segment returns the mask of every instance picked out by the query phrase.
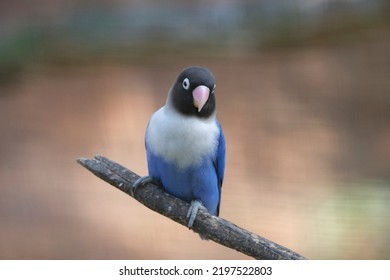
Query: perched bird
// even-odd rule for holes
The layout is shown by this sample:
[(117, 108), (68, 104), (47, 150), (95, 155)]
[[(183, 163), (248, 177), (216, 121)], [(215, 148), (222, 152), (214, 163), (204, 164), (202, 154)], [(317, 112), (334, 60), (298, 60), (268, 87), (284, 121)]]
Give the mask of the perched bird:
[(199, 207), (205, 207), (210, 214), (218, 216), (221, 196), (221, 189), (224, 177), (225, 161), (225, 140), (221, 126), (216, 117), (215, 79), (212, 73), (206, 68), (194, 66), (185, 69), (180, 73), (170, 89), (165, 105), (153, 114), (146, 129), (145, 142), (147, 157), (149, 176), (140, 178), (135, 184), (136, 187), (150, 181), (159, 182), (167, 192), (191, 204), (187, 217), (189, 218), (188, 227), (192, 228)]

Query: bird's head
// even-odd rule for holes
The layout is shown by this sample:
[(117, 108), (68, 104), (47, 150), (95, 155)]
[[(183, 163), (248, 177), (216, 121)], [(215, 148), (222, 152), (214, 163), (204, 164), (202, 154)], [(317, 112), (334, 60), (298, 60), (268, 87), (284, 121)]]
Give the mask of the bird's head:
[(215, 79), (212, 73), (206, 68), (194, 66), (185, 69), (179, 74), (171, 89), (168, 98), (168, 102), (172, 105), (175, 110), (184, 115), (191, 116), (197, 116), (201, 118), (208, 118), (215, 114), (216, 109), (215, 92)]

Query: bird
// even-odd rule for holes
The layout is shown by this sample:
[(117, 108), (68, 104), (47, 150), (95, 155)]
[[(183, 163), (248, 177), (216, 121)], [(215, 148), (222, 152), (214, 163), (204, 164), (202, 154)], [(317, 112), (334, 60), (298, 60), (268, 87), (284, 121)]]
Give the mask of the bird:
[[(146, 129), (145, 136), (145, 145), (147, 157), (148, 176), (140, 177), (134, 184), (135, 189), (142, 185), (151, 182), (157, 183), (168, 193), (189, 203), (190, 205), (187, 215), (188, 221), (188, 229), (192, 227), (199, 209), (206, 209), (211, 215), (218, 216), (220, 211), (221, 191), (224, 178), (226, 145), (222, 127), (216, 116), (215, 77), (209, 69), (199, 66), (192, 66), (182, 70), (169, 90), (165, 105), (152, 114)], [(201, 235), (202, 239), (206, 239)]]

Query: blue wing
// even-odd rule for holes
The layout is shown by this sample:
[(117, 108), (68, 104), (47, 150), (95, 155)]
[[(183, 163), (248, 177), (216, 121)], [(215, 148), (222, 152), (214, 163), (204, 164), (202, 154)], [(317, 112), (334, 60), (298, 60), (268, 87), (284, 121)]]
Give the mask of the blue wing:
[(217, 217), (219, 214), (220, 205), (221, 197), (221, 193), (224, 176), (225, 166), (225, 162), (226, 154), (225, 156), (226, 150), (226, 146), (225, 139), (222, 128), (219, 122), (217, 120), (217, 124), (218, 126), (220, 131), (218, 147), (216, 157), (213, 163), (217, 174), (218, 183), (219, 197), (219, 202), (217, 210)]

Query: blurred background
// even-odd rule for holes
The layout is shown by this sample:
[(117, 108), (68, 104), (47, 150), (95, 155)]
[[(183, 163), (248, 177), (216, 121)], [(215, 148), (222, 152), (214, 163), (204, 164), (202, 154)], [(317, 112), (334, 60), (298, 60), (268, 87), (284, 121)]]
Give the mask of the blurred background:
[(147, 174), (144, 146), (144, 132), (151, 114), (165, 103), (167, 93), (177, 74), (188, 65), (207, 66), (216, 76), (218, 113), (227, 141), (227, 166), (222, 196), (221, 213), (222, 217), (287, 247), (311, 259), (390, 259), (390, 253), (390, 16), (390, 3), (384, 0), (208, 1), (107, 1), (46, 0), (16, 1), (2, 0), (0, 7), (0, 259), (248, 259), (244, 255), (212, 242), (202, 241), (191, 231), (153, 212), (94, 176), (76, 163), (76, 158), (102, 154), (142, 175)]

